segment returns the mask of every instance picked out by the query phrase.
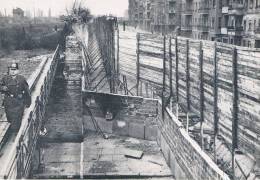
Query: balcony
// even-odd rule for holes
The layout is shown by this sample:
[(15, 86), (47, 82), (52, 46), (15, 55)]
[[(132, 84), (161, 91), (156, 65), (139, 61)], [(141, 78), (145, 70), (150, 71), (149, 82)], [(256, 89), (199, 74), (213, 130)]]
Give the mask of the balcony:
[(176, 19), (170, 19), (168, 22), (169, 25), (176, 25), (177, 22)]
[(254, 31), (256, 35), (257, 34), (260, 34), (260, 27), (258, 27), (260, 26), (256, 27)]
[(193, 8), (190, 6), (184, 6), (182, 9), (182, 14), (187, 15), (192, 15), (193, 11)]
[(230, 4), (228, 12), (228, 14), (233, 15), (243, 15), (244, 13), (244, 5), (242, 4), (237, 3), (234, 3)]
[(185, 24), (181, 26), (181, 30), (184, 31), (192, 31), (192, 25), (186, 24), (185, 26)]
[(207, 5), (208, 6), (203, 6), (199, 7), (198, 13), (199, 12), (201, 14), (209, 14), (209, 6)]
[(238, 36), (242, 36), (243, 34), (243, 27), (241, 26), (236, 27), (234, 26), (228, 26), (227, 29), (228, 32), (226, 33), (229, 35)]
[(209, 26), (207, 25), (198, 25), (197, 28), (199, 31), (204, 32), (208, 32), (209, 30)]

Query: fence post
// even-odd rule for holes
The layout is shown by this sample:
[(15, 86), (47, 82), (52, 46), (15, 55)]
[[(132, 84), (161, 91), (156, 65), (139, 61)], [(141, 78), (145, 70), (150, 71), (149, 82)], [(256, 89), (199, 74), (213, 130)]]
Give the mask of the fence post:
[(165, 87), (166, 81), (165, 83), (166, 79), (166, 36), (164, 36), (163, 39), (163, 83), (162, 98), (162, 119), (164, 120), (165, 102), (165, 96), (164, 98), (165, 94)]
[(214, 46), (214, 158), (215, 162), (217, 162), (216, 155), (216, 143), (218, 132), (218, 81), (217, 64), (217, 44), (215, 41)]
[(169, 81), (170, 87), (170, 110), (172, 113), (172, 100), (173, 94), (172, 79), (172, 54), (171, 47), (172, 49), (172, 44), (171, 40), (172, 42), (172, 37), (170, 37), (169, 40), (169, 70), (170, 76), (169, 74), (170, 78), (169, 79), (170, 83)]
[(203, 69), (203, 56), (202, 43), (200, 40), (200, 54), (199, 58), (200, 68), (200, 121), (201, 125), (200, 123), (201, 143), (201, 148), (204, 149), (204, 134), (203, 130), (204, 120), (204, 86)]
[(178, 120), (179, 118), (179, 112), (178, 114), (179, 110), (179, 74), (178, 76), (179, 72), (178, 73), (179, 69), (179, 65), (178, 52), (178, 38), (176, 35), (175, 43), (175, 47), (176, 63), (176, 115)]
[(186, 43), (186, 88), (187, 102), (187, 106), (186, 121), (186, 130), (188, 133), (189, 124), (189, 120), (190, 104), (190, 69), (189, 54), (189, 40), (187, 40)]
[(136, 50), (137, 56), (137, 60), (136, 64), (137, 70), (137, 82), (136, 87), (137, 93), (136, 91), (138, 97), (139, 93), (138, 91), (139, 89), (140, 73), (140, 51), (139, 53), (140, 47), (140, 35), (141, 34), (137, 33), (137, 52)]
[(146, 81), (145, 85), (146, 97), (149, 97), (148, 88), (148, 83)]
[(238, 128), (238, 93), (237, 76), (238, 72), (237, 71), (237, 49), (235, 48), (233, 49), (233, 53), (232, 62), (233, 60), (232, 68), (233, 80), (232, 78), (233, 90), (233, 109), (232, 116), (233, 120), (232, 125), (232, 165), (233, 175), (233, 179), (235, 179), (235, 151), (238, 147), (238, 136), (237, 132)]
[(117, 73), (118, 79), (120, 77), (119, 73), (120, 75), (120, 68), (119, 61), (120, 63), (119, 59), (120, 61), (119, 57), (120, 59), (120, 53), (119, 55), (120, 50), (120, 46), (119, 42), (120, 44), (119, 37), (119, 27), (117, 30)]

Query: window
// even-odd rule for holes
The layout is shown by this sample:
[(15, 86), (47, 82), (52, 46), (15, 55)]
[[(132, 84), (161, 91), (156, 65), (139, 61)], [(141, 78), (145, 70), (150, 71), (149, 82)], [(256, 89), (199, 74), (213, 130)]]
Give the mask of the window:
[(218, 20), (218, 28), (221, 28), (221, 17), (219, 17)]
[[(246, 29), (246, 20), (244, 20), (244, 23), (243, 28), (245, 32)], [(260, 21), (259, 20), (259, 22), (260, 22)]]
[(245, 6), (244, 4), (246, 10), (248, 7), (248, 0), (245, 0)]
[(249, 24), (248, 31), (251, 31), (252, 29), (252, 23), (250, 21)]
[(213, 0), (213, 8), (215, 8), (215, 4), (216, 6), (215, 1), (215, 0)]
[(243, 40), (243, 46), (246, 46), (246, 40)]
[(214, 27), (215, 21), (214, 17), (213, 19), (212, 17), (212, 23), (211, 27)]
[(250, 0), (250, 9), (254, 8), (253, 7), (253, 0)]

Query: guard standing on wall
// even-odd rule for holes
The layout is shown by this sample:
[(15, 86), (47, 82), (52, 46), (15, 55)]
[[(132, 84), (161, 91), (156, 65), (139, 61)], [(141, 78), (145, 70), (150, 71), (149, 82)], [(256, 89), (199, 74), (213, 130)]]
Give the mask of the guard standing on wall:
[(9, 67), (8, 68), (8, 75), (4, 76), (0, 81), (0, 92), (4, 94), (4, 98), (3, 105), (4, 106), (7, 119), (11, 124), (10, 128), (12, 132), (18, 132), (20, 128), (21, 123), (23, 114), (25, 107), (29, 107), (31, 103), (31, 98), (28, 84), (26, 80), (23, 76), (17, 74), (19, 73), (18, 63), (14, 63)]

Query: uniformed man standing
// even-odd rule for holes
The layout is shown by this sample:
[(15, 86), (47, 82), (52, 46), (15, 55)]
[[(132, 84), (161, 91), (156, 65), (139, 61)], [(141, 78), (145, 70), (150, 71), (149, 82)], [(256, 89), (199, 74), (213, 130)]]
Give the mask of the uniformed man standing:
[(11, 124), (10, 128), (12, 132), (18, 132), (20, 128), (21, 123), (23, 114), (25, 107), (29, 107), (31, 103), (31, 98), (28, 84), (26, 80), (23, 76), (17, 74), (19, 73), (18, 63), (13, 63), (9, 68), (8, 75), (4, 76), (0, 81), (0, 92), (4, 94), (4, 99), (3, 104), (4, 106), (7, 119)]

